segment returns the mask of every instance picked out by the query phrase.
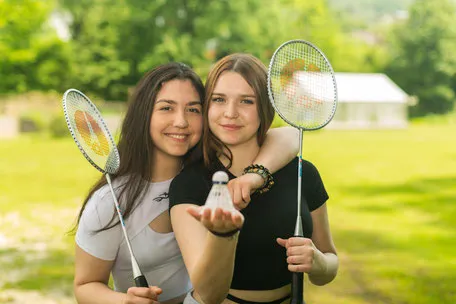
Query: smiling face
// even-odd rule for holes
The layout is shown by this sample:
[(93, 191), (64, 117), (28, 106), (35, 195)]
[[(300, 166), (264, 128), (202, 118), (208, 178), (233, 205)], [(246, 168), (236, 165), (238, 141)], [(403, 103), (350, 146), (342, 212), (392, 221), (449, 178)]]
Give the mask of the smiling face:
[(260, 119), (258, 114), (257, 99), (256, 95), (253, 89), (239, 73), (231, 71), (225, 71), (219, 77), (216, 83), (210, 99), (208, 118), (209, 127), (213, 134), (229, 147), (232, 147), (247, 143), (251, 143), (253, 141), (257, 142), (257, 135), (260, 124)]
[(175, 79), (164, 83), (157, 95), (152, 114), (150, 125), (150, 135), (155, 147), (155, 154), (157, 159), (181, 157), (185, 155), (189, 150), (195, 146), (201, 137), (202, 129), (201, 99), (197, 91), (189, 80), (183, 80)]

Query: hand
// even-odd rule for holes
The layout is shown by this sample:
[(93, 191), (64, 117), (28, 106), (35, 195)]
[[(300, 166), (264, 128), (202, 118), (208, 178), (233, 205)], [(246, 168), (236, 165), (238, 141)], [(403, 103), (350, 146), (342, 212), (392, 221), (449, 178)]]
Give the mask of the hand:
[(264, 179), (258, 174), (254, 173), (247, 173), (229, 181), (228, 186), (234, 205), (237, 210), (241, 210), (247, 207), (251, 200), (250, 195), (252, 193), (257, 189), (261, 187), (264, 183)]
[(154, 286), (147, 287), (149, 288), (143, 287), (130, 287), (127, 291), (126, 296), (122, 302), (122, 304), (155, 304), (159, 303), (158, 300), (158, 296), (162, 293), (162, 289), (158, 287)]
[(221, 233), (232, 231), (236, 229), (240, 229), (243, 225), (244, 219), (243, 215), (237, 210), (226, 210), (221, 208), (217, 208), (213, 210), (204, 206), (199, 207), (191, 207), (187, 208), (187, 212), (200, 222), (209, 230)]
[(287, 249), (287, 256), (288, 270), (292, 272), (299, 272), (310, 273), (322, 267), (321, 263), (317, 263), (318, 255), (322, 253), (316, 248), (311, 239), (306, 238), (302, 237), (292, 237), (288, 239), (277, 238), (277, 243)]

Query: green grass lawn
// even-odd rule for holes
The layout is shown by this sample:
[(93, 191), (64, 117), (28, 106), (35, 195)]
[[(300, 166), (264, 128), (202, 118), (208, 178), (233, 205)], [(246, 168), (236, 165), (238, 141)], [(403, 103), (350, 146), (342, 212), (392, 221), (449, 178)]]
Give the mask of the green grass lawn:
[[(304, 134), (304, 157), (314, 163), (320, 171), (330, 196), (328, 203), (332, 231), (341, 261), (339, 275), (331, 284), (321, 287), (306, 285), (306, 299), (309, 304), (348, 303), (436, 304), (455, 303), (456, 295), (456, 124), (421, 121), (404, 130), (346, 131), (324, 130)], [(98, 174), (82, 157), (71, 139), (51, 140), (43, 135), (0, 141), (0, 303), (72, 303), (73, 239), (64, 233), (72, 227), (81, 201)]]

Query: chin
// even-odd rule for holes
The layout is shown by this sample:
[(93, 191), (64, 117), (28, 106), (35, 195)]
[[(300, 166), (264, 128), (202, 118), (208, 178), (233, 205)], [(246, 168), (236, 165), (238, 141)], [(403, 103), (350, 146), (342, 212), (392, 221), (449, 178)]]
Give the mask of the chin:
[(237, 140), (222, 140), (223, 143), (228, 146), (235, 146), (240, 144), (241, 143)]
[(189, 150), (184, 150), (186, 151), (173, 151), (169, 153), (170, 156), (177, 157), (183, 157), (187, 154)]
[(182, 157), (188, 153), (189, 149), (187, 147), (183, 148), (185, 147), (178, 148), (174, 147), (173, 148), (169, 148), (163, 151), (169, 156), (172, 157)]

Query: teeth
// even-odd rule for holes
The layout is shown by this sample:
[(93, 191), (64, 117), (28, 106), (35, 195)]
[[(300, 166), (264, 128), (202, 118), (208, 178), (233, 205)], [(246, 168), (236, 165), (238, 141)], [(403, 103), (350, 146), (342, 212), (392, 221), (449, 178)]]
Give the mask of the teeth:
[(187, 135), (181, 135), (173, 134), (169, 134), (167, 135), (173, 138), (179, 139), (183, 139), (187, 137)]

